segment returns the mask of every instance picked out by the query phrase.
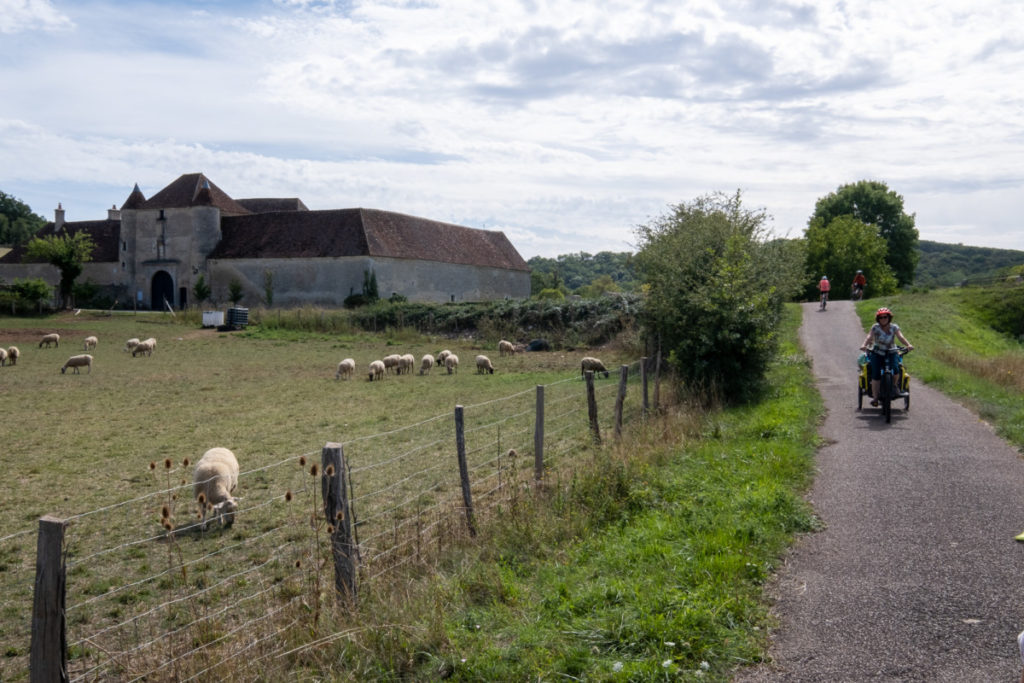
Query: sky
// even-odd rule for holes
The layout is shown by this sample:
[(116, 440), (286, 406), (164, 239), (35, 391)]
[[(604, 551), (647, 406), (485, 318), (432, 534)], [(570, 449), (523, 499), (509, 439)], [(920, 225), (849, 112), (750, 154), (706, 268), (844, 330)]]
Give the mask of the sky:
[(772, 235), (801, 237), (817, 199), (859, 180), (879, 180), (902, 196), (923, 240), (1024, 250), (1024, 33), (1024, 4), (1018, 0), (714, 0), (249, 0), (0, 0), (0, 190), (19, 199), (50, 221), (59, 202), (70, 221), (105, 218), (107, 209), (123, 204), (136, 183), (148, 198), (183, 174), (201, 172), (232, 197), (300, 197), (310, 209), (376, 208), (505, 233), (523, 257), (636, 250), (636, 229), (705, 194), (742, 192), (744, 207), (767, 211)]

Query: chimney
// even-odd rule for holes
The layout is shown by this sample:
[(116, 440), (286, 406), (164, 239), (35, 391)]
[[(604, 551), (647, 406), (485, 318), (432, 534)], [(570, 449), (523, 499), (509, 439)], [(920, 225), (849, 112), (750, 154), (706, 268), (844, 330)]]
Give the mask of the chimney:
[(108, 210), (108, 220), (120, 220), (120, 210), (117, 209), (116, 205), (112, 205), (111, 209)]
[(59, 203), (57, 209), (55, 210), (54, 227), (54, 232), (57, 232), (61, 230), (64, 224), (65, 220), (65, 211), (62, 207), (61, 203)]

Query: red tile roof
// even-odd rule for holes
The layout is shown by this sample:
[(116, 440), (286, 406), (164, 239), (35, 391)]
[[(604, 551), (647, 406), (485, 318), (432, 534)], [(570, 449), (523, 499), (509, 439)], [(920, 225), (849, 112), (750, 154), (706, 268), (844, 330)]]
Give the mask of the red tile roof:
[[(60, 233), (54, 233), (54, 223), (49, 221), (34, 237), (44, 237), (50, 235), (66, 233), (72, 235), (82, 232), (89, 234), (96, 245), (88, 262), (117, 262), (119, 258), (119, 238), (120, 220), (102, 219), (104, 220), (65, 222), (62, 227)], [(0, 263), (12, 264), (24, 262), (25, 245), (20, 245), (14, 248), (0, 259)]]
[(251, 212), (233, 199), (200, 173), (183, 175), (145, 202), (141, 208), (148, 209), (185, 208), (195, 206), (212, 206), (220, 209), (222, 216), (246, 215)]

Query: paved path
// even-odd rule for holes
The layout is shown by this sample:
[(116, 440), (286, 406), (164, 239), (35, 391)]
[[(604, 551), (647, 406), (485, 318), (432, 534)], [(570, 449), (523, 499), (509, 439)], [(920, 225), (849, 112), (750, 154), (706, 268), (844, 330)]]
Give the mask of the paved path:
[[(789, 554), (771, 591), (780, 625), (774, 634), (770, 664), (740, 672), (734, 680), (745, 683), (769, 681), (930, 681), (983, 682), (1020, 681), (1021, 666), (1014, 637), (1024, 628), (1024, 546), (1012, 538), (1024, 529), (1024, 459), (972, 413), (913, 379), (910, 412), (894, 409), (892, 423), (887, 426), (876, 408), (856, 412), (856, 357), (865, 333), (848, 301), (835, 301), (822, 313), (816, 303), (804, 305), (801, 341), (810, 356), (828, 414), (820, 431), (827, 444), (817, 454), (818, 473), (809, 496), (826, 529), (802, 537)], [(913, 376), (914, 353), (905, 360)], [(904, 333), (916, 345), (913, 328)]]

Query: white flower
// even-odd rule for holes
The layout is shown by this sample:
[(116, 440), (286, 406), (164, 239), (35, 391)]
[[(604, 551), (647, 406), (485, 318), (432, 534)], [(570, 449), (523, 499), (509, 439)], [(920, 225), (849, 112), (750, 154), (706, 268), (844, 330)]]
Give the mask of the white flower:
[(618, 672), (622, 671), (623, 667), (623, 663), (620, 661), (618, 661), (614, 663), (612, 668), (614, 672)]
[(672, 659), (668, 659), (664, 661), (663, 660), (662, 665), (664, 668), (668, 668), (672, 663)]
[(706, 661), (701, 661), (700, 666), (699, 664), (700, 669), (704, 671), (708, 671), (710, 668), (710, 664)]

